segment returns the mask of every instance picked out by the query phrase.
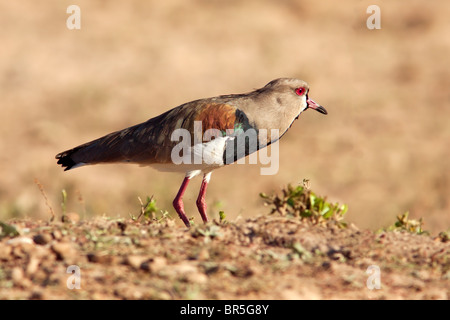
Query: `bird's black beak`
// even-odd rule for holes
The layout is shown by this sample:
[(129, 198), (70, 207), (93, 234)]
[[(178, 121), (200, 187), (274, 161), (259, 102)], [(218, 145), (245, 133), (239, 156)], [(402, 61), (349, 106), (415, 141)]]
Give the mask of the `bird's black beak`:
[(307, 101), (307, 108), (310, 108), (319, 112), (325, 115), (327, 115), (328, 114), (325, 108), (318, 104), (314, 101), (312, 99), (308, 98)]

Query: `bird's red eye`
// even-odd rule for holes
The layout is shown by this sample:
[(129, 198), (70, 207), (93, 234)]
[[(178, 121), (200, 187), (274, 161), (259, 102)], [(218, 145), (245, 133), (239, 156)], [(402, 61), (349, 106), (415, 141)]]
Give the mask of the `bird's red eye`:
[(306, 91), (304, 87), (300, 87), (295, 90), (295, 91), (297, 95), (302, 96)]

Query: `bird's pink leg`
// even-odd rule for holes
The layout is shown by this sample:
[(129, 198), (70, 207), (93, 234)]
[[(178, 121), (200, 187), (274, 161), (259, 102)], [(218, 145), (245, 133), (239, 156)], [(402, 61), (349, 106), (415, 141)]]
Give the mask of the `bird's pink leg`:
[(206, 203), (205, 196), (208, 183), (210, 179), (211, 173), (211, 172), (204, 174), (199, 194), (196, 203), (201, 216), (204, 223), (208, 222), (208, 218), (206, 210)]
[(173, 202), (173, 205), (175, 209), (179, 216), (187, 227), (189, 228), (190, 224), (189, 220), (186, 215), (184, 209), (184, 205), (182, 199), (187, 187), (190, 180), (190, 178), (189, 177), (185, 177), (176, 197), (175, 198)]

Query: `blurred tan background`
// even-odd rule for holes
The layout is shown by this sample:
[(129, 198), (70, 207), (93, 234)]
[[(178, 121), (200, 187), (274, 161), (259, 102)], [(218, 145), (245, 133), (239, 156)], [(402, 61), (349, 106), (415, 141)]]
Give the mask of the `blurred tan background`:
[[(184, 176), (131, 165), (111, 165), (86, 167), (65, 173), (56, 165), (55, 154), (113, 131), (139, 123), (187, 101), (222, 94), (248, 92), (278, 77), (299, 77), (311, 85), (310, 97), (325, 106), (330, 114), (326, 117), (312, 111), (305, 112), (282, 139), (280, 145), (280, 170), (276, 176), (260, 176), (258, 166), (230, 166), (213, 173), (207, 197), (210, 217), (217, 217), (218, 210), (224, 210), (228, 219), (267, 212), (258, 196), (259, 192), (278, 192), (286, 183), (298, 184), (305, 178), (310, 178), (314, 192), (349, 205), (348, 220), (363, 228), (376, 229), (395, 222), (395, 216), (409, 210), (413, 218), (425, 217), (425, 229), (437, 232), (450, 226), (450, 174), (450, 35), (450, 3), (444, 0), (403, 2), (341, 1), (337, 4), (313, 1), (55, 1), (1, 1), (0, 6), (0, 219), (25, 216), (42, 219), (50, 217), (45, 202), (33, 180), (37, 178), (43, 186), (54, 211), (61, 214), (61, 190), (65, 188), (69, 194), (68, 210), (78, 212), (83, 217), (103, 214), (113, 217), (139, 213), (138, 198), (154, 194), (160, 207), (175, 216), (171, 203)], [(188, 215), (201, 222), (195, 204), (201, 179), (195, 179), (184, 197)], [(377, 3), (381, 9), (381, 30), (370, 30), (366, 28), (367, 6)], [(67, 30), (67, 8), (72, 3), (81, 7), (81, 30)]]

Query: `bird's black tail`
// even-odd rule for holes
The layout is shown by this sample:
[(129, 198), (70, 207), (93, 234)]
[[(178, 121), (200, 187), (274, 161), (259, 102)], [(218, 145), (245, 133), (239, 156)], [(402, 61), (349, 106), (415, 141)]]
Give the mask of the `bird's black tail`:
[(63, 167), (65, 171), (82, 166), (90, 164), (118, 162), (128, 160), (124, 154), (124, 150), (133, 149), (127, 145), (130, 144), (130, 139), (127, 139), (130, 129), (124, 129), (124, 130), (111, 133), (105, 136), (78, 146), (60, 153), (54, 157), (58, 160), (57, 163)]
[(67, 171), (80, 164), (80, 162), (75, 161), (72, 157), (76, 152), (80, 150), (84, 146), (80, 146), (60, 153), (55, 156), (56, 159), (58, 159), (57, 164), (61, 165), (64, 169), (64, 171)]
[[(141, 124), (137, 125), (118, 131), (109, 134), (97, 139), (78, 146), (60, 153), (56, 155), (57, 163), (63, 167), (65, 171), (86, 165), (90, 165), (102, 163), (115, 163), (119, 162), (146, 163), (156, 162), (156, 156), (162, 153), (157, 143), (155, 144), (151, 138), (158, 134), (147, 128), (148, 122)], [(156, 126), (152, 123), (150, 123), (152, 129)]]

